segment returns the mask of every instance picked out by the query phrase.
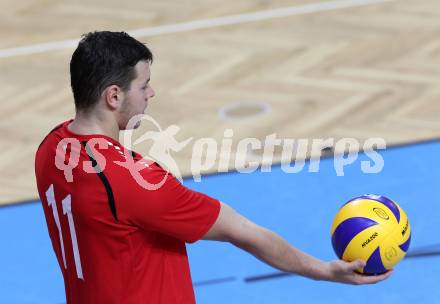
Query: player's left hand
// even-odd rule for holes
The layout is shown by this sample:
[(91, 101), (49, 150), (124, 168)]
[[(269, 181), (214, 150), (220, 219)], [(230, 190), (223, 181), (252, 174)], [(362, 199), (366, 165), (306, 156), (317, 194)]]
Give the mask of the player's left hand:
[(360, 274), (355, 270), (365, 267), (366, 264), (365, 261), (360, 260), (356, 260), (352, 262), (348, 262), (341, 260), (335, 260), (327, 264), (329, 272), (329, 280), (331, 281), (344, 283), (349, 284), (358, 285), (369, 284), (373, 284), (377, 283), (386, 279), (391, 275), (393, 271), (391, 270), (383, 274), (377, 275), (366, 275)]

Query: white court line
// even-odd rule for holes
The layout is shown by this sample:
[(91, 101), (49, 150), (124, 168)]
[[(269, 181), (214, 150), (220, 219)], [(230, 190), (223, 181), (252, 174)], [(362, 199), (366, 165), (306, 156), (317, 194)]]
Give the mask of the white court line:
[[(154, 36), (164, 34), (174, 33), (214, 27), (257, 21), (296, 15), (300, 15), (326, 11), (334, 10), (380, 3), (390, 2), (396, 0), (342, 0), (338, 1), (332, 1), (309, 4), (261, 11), (252, 13), (248, 13), (186, 22), (133, 30), (127, 33), (137, 38)], [(79, 39), (74, 39), (70, 40), (66, 40), (35, 44), (26, 46), (4, 49), (0, 49), (0, 58), (7, 58), (22, 55), (26, 55), (64, 49), (73, 48), (77, 46)]]

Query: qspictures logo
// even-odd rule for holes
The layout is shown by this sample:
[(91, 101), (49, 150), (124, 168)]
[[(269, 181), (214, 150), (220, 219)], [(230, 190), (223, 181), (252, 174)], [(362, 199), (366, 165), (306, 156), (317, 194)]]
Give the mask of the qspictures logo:
[[(333, 138), (298, 139), (288, 138), (279, 138), (276, 133), (268, 134), (263, 141), (256, 138), (242, 138), (234, 146), (234, 129), (224, 129), (223, 138), (219, 141), (214, 138), (195, 138), (191, 137), (178, 141), (177, 136), (182, 129), (174, 124), (163, 128), (151, 116), (142, 114), (133, 117), (128, 123), (126, 129), (121, 136), (121, 145), (115, 145), (103, 138), (94, 138), (82, 144), (75, 138), (64, 138), (58, 144), (55, 159), (56, 168), (63, 171), (67, 183), (73, 181), (72, 171), (79, 166), (87, 173), (99, 173), (106, 169), (107, 160), (98, 150), (115, 149), (123, 156), (123, 160), (113, 161), (117, 165), (129, 171), (134, 180), (141, 186), (148, 190), (154, 190), (161, 187), (170, 173), (182, 182), (182, 173), (173, 155), (184, 149), (191, 149), (190, 168), (192, 178), (197, 182), (201, 181), (202, 173), (207, 171), (226, 172), (232, 169), (244, 174), (250, 174), (259, 169), (263, 172), (271, 172), (272, 166), (275, 162), (274, 152), (276, 148), (282, 151), (279, 161), (282, 171), (289, 174), (298, 173), (306, 169), (305, 165), (307, 151), (316, 156), (310, 163), (307, 170), (312, 173), (320, 171), (320, 159), (326, 147), (333, 147), (333, 151), (343, 151), (342, 155), (333, 155), (333, 167), (337, 176), (344, 176), (346, 167), (354, 164), (359, 155), (361, 148), (368, 159), (360, 162), (362, 172), (366, 174), (380, 173), (384, 167), (384, 158), (376, 151), (387, 147), (384, 138), (370, 138), (361, 143), (353, 138), (342, 138), (337, 140)], [(148, 182), (143, 171), (148, 168), (152, 161), (159, 163), (166, 171), (166, 176), (159, 182), (153, 184)], [(137, 147), (145, 143), (150, 143), (150, 148), (142, 160), (137, 161), (133, 159), (131, 151), (135, 145)], [(134, 139), (133, 131), (142, 121), (146, 121), (153, 127)], [(79, 157), (81, 149), (85, 149), (91, 160), (79, 164)], [(255, 156), (255, 151), (262, 152), (259, 158)]]

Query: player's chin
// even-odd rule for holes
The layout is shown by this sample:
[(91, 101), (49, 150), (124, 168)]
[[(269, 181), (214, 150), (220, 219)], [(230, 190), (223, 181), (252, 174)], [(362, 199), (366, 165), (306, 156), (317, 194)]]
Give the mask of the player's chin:
[(141, 121), (140, 121), (136, 123), (133, 129), (136, 129), (140, 127), (141, 123)]
[(141, 123), (141, 121), (136, 122), (131, 128), (129, 128), (125, 129), (128, 130), (133, 129), (131, 130), (138, 129), (140, 127)]
[(120, 127), (121, 132), (122, 130), (125, 131), (137, 129), (140, 127), (142, 119), (139, 119), (139, 115), (145, 115), (143, 114), (139, 114), (136, 118), (136, 120), (127, 122), (124, 126)]

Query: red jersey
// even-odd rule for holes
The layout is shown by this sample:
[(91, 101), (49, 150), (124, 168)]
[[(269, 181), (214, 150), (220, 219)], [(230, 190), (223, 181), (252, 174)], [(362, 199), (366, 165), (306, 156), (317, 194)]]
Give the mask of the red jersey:
[(140, 155), (124, 148), (118, 141), (103, 135), (79, 135), (73, 133), (67, 128), (69, 121), (60, 125), (50, 132), (40, 145), (36, 154), (35, 167), (38, 191), (43, 207), (49, 233), (64, 280), (67, 303), (128, 303), (195, 303), (195, 301), (185, 243), (197, 241), (207, 232), (217, 219), (220, 208), (219, 201), (187, 188), (155, 163), (145, 161)]

